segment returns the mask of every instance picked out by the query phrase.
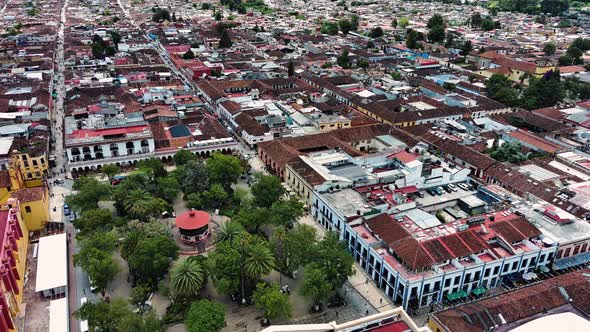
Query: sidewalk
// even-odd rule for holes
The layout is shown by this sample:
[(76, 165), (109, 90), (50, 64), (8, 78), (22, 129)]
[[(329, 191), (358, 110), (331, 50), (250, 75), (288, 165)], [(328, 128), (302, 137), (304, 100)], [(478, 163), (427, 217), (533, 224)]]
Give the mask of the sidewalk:
[[(355, 274), (349, 278), (347, 284), (344, 285), (346, 295), (348, 295), (347, 287), (355, 290), (362, 298), (367, 308), (370, 312), (381, 312), (389, 310), (395, 307), (392, 302), (376, 285), (373, 280), (370, 279), (366, 273), (356, 261), (354, 265)], [(326, 231), (323, 227), (314, 220), (310, 214), (307, 214), (299, 220), (299, 223), (313, 226), (317, 230), (320, 237), (324, 235)], [(348, 296), (344, 297), (348, 300)]]

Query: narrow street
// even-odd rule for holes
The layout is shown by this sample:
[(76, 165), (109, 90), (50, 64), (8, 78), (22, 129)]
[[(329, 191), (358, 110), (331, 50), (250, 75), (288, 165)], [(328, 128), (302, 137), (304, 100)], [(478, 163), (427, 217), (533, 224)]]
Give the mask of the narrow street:
[(64, 74), (65, 70), (64, 57), (64, 32), (66, 20), (66, 9), (68, 5), (68, 0), (66, 0), (62, 8), (60, 24), (58, 32), (56, 53), (55, 58), (53, 79), (55, 82), (54, 87), (56, 94), (56, 98), (53, 105), (54, 106), (50, 113), (52, 124), (52, 139), (54, 143), (52, 146), (53, 150), (49, 153), (55, 156), (55, 162), (54, 173), (59, 171), (66, 166), (65, 162), (63, 146), (64, 100), (65, 99), (66, 91), (64, 82), (65, 78)]
[(54, 60), (54, 70), (52, 80), (52, 85), (56, 96), (50, 114), (52, 124), (51, 139), (53, 140), (52, 149), (49, 154), (55, 156), (55, 165), (53, 169), (53, 173), (48, 180), (50, 184), (50, 210), (51, 220), (64, 222), (65, 230), (68, 235), (68, 254), (69, 258), (68, 275), (68, 288), (66, 293), (68, 298), (70, 325), (70, 332), (77, 332), (79, 329), (79, 322), (73, 314), (78, 308), (79, 302), (78, 291), (80, 282), (88, 279), (80, 275), (81, 269), (73, 267), (73, 257), (76, 250), (75, 230), (68, 217), (63, 215), (63, 206), (65, 197), (71, 192), (71, 181), (67, 181), (62, 185), (51, 184), (52, 181), (59, 177), (62, 169), (67, 172), (63, 146), (64, 140), (64, 100), (66, 96), (65, 79), (64, 49), (65, 33), (65, 27), (67, 16), (68, 0), (63, 3), (61, 11), (61, 17), (57, 37), (57, 43)]

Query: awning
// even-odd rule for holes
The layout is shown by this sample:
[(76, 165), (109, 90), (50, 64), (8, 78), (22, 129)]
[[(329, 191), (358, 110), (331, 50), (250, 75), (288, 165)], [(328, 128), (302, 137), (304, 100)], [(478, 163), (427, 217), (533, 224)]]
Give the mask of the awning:
[(407, 186), (409, 187), (400, 188), (400, 191), (405, 194), (409, 194), (413, 193), (418, 192), (418, 188), (415, 186)]
[(456, 293), (447, 294), (447, 299), (451, 301), (466, 297), (468, 296), (468, 294), (467, 292), (462, 290), (463, 291), (454, 292)]
[(488, 290), (484, 287), (480, 287), (473, 289), (472, 292), (474, 295), (478, 296), (486, 292)]
[(560, 259), (555, 261), (553, 265), (554, 270), (566, 269), (567, 268), (587, 263), (590, 259), (590, 251), (587, 251), (587, 252), (568, 257)]

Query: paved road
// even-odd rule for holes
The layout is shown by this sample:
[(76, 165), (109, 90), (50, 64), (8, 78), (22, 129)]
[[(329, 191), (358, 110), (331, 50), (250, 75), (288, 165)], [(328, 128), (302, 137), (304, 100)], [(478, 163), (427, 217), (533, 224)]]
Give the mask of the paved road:
[(54, 75), (53, 79), (55, 82), (54, 86), (56, 93), (56, 98), (50, 113), (51, 120), (53, 125), (52, 130), (52, 138), (54, 142), (52, 146), (53, 149), (51, 153), (56, 156), (54, 172), (57, 172), (66, 166), (65, 162), (63, 144), (64, 102), (65, 95), (66, 93), (64, 79), (65, 68), (64, 61), (64, 32), (66, 20), (66, 9), (68, 5), (68, 0), (66, 0), (62, 8), (60, 24), (58, 32), (58, 37), (54, 68)]
[[(64, 101), (66, 93), (65, 85), (64, 42), (65, 25), (67, 19), (67, 15), (68, 0), (66, 0), (61, 10), (61, 16), (57, 39), (57, 44), (54, 67), (53, 84), (56, 93), (56, 97), (50, 115), (53, 126), (51, 132), (53, 141), (51, 154), (55, 156), (55, 165), (53, 172), (55, 176), (49, 179), (50, 182), (54, 179), (58, 177), (61, 170), (66, 168), (66, 161), (64, 157), (64, 151), (63, 147), (64, 143), (63, 133), (64, 113)], [(79, 331), (79, 321), (72, 315), (79, 307), (81, 290), (85, 287), (84, 282), (88, 283), (88, 277), (78, 268), (74, 268), (73, 263), (73, 254), (77, 252), (75, 236), (76, 232), (68, 217), (63, 216), (63, 212), (64, 196), (67, 196), (71, 191), (72, 182), (67, 179), (63, 185), (50, 185), (50, 192), (53, 197), (50, 197), (50, 208), (51, 220), (62, 220), (65, 224), (65, 231), (67, 232), (69, 240), (68, 250), (70, 259), (69, 258), (68, 276), (69, 280), (68, 287), (68, 298), (70, 317), (70, 331), (75, 332)]]

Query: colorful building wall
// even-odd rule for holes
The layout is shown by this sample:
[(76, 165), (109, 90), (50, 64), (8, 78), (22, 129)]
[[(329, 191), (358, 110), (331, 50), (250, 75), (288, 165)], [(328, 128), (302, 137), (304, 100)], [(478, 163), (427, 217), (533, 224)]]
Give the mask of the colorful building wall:
[(45, 154), (36, 157), (32, 157), (27, 153), (21, 153), (14, 156), (19, 160), (19, 165), (22, 171), (22, 174), (25, 180), (26, 187), (35, 187), (43, 185), (43, 177), (47, 175), (48, 169), (48, 163), (47, 158)]
[(1, 181), (0, 190), (0, 204), (4, 204), (11, 198), (18, 200), (22, 211), (22, 218), (29, 231), (36, 231), (44, 229), (46, 224), (49, 219), (49, 195), (48, 188), (42, 180), (40, 186), (30, 187), (30, 181), (28, 184), (23, 174), (21, 164), (21, 159), (14, 157), (7, 171), (0, 171), (0, 177), (5, 178)]
[(18, 201), (10, 198), (7, 203), (0, 206), (0, 255), (1, 259), (0, 268), (0, 331), (17, 331), (15, 319), (22, 309), (22, 303), (25, 275), (28, 240), (28, 230), (21, 217), (20, 208)]

